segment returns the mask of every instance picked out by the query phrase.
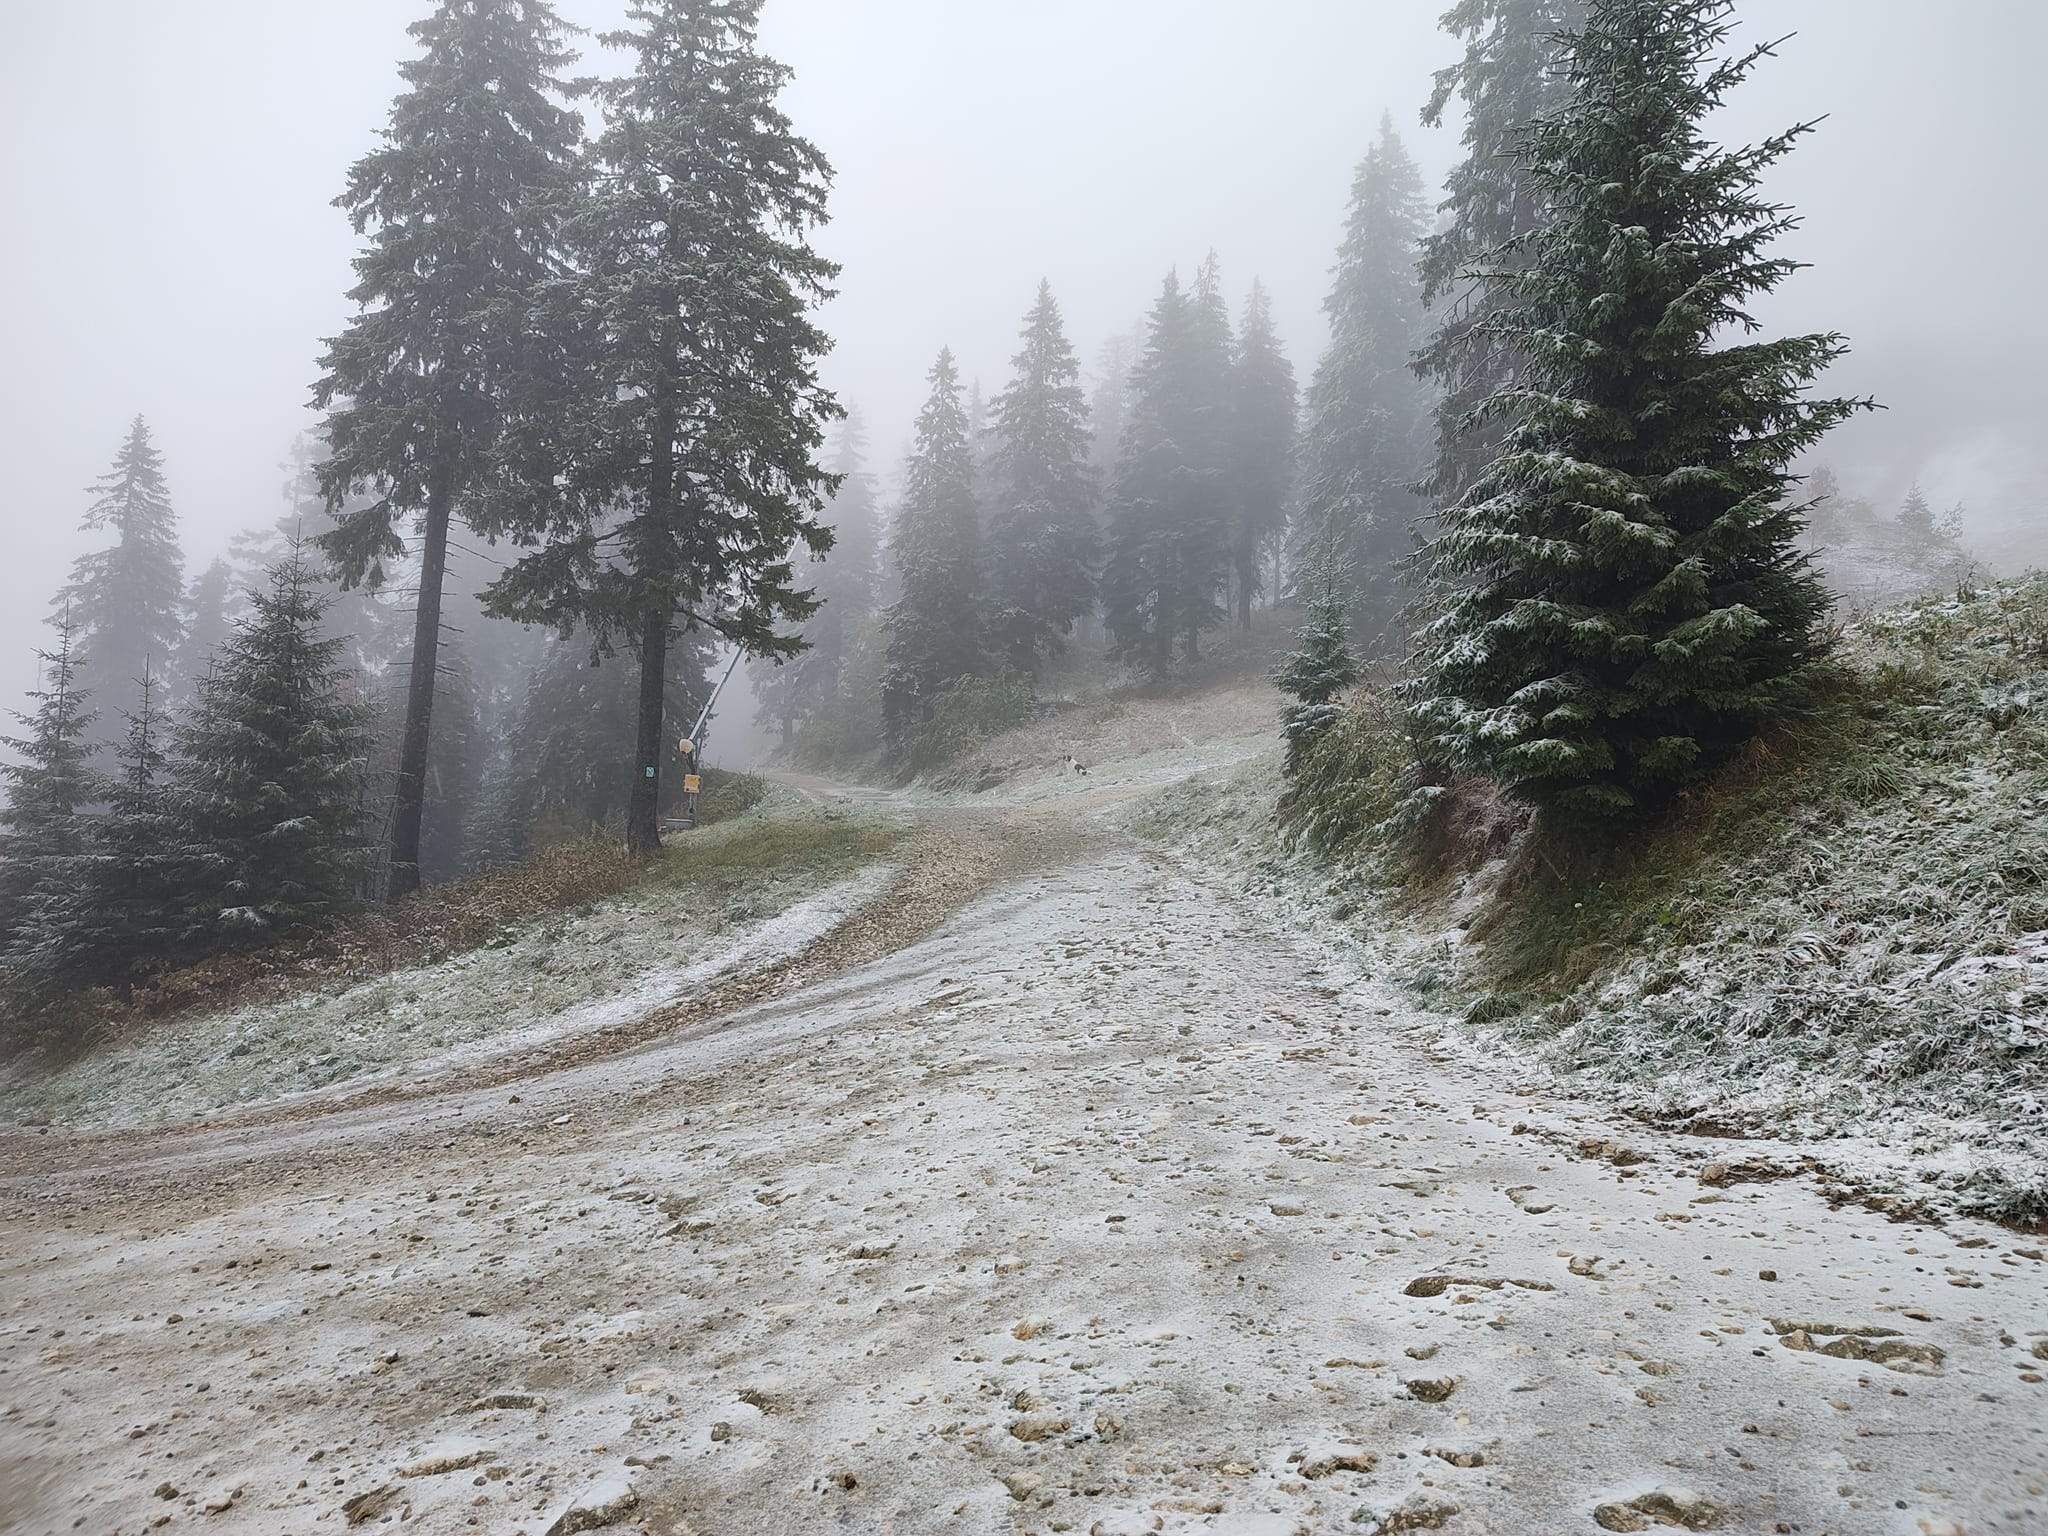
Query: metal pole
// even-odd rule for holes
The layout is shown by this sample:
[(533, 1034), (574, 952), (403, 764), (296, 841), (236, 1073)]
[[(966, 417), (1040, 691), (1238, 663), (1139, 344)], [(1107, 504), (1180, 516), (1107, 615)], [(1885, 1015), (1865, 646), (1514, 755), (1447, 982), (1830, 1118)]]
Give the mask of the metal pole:
[(736, 648), (725, 672), (704, 705), (690, 734), (690, 740), (699, 744), (698, 761), (702, 761), (701, 745), (703, 728), (723, 688), (733, 672), (742, 653)]

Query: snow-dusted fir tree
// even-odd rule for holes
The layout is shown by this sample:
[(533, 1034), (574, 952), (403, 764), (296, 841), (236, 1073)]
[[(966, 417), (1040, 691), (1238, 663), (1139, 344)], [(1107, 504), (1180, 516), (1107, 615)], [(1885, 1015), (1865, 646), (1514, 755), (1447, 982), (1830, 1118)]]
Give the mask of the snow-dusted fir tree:
[(1264, 287), (1254, 278), (1238, 329), (1232, 375), (1230, 462), (1232, 504), (1232, 563), (1238, 623), (1249, 630), (1252, 600), (1264, 590), (1264, 558), (1283, 536), (1290, 511), (1296, 432), (1296, 384), (1293, 369), (1282, 348)]
[(956, 679), (985, 672), (988, 662), (984, 625), (986, 583), (973, 489), (974, 471), (957, 367), (950, 349), (942, 349), (927, 377), (932, 389), (916, 420), (912, 452), (906, 466), (902, 499), (891, 534), (890, 553), (898, 573), (899, 595), (882, 620), (886, 646), (881, 695), (884, 731), (892, 752), (905, 752), (917, 727), (928, 719), (941, 691)]
[(87, 819), (73, 900), (41, 928), (27, 964), (45, 985), (67, 980), (124, 985), (175, 950), (184, 928), (183, 860), (168, 768), (169, 724), (160, 681), (146, 672), (135, 691), (135, 708), (123, 712), (127, 727), (105, 785), (106, 809)]
[(1064, 331), (1060, 311), (1048, 282), (1042, 280), (1023, 326), (1010, 384), (993, 400), (989, 429), (992, 451), (987, 557), (990, 642), (1011, 669), (1029, 675), (1062, 652), (1076, 620), (1093, 609), (1093, 579), (1099, 540), (1095, 516), (1096, 489), (1089, 460), (1091, 446), (1086, 399), (1079, 381), (1079, 363)]
[[(112, 544), (79, 557), (54, 603), (76, 625), (74, 663), (84, 683), (101, 695), (125, 694), (148, 668), (163, 677), (179, 650), (182, 634), (183, 560), (159, 451), (142, 416), (136, 416), (108, 472), (98, 479), (82, 528), (112, 534)], [(101, 716), (102, 739), (110, 740), (119, 727)]]
[(369, 715), (355, 694), (343, 657), (344, 639), (321, 634), (325, 606), (305, 561), (295, 554), (278, 564), (201, 686), (198, 700), (177, 731), (173, 776), (181, 878), (188, 894), (185, 927), (201, 946), (261, 940), (320, 921), (351, 904), (365, 854), (361, 823), (363, 781), (371, 745)]
[(411, 520), (419, 519), (417, 590), (406, 715), (390, 821), (388, 893), (394, 899), (416, 889), (450, 520), (527, 440), (506, 428), (507, 408), (528, 377), (546, 371), (528, 320), (529, 291), (558, 267), (560, 216), (574, 196), (581, 118), (558, 103), (562, 71), (575, 57), (563, 47), (566, 29), (544, 0), (445, 0), (409, 30), (424, 51), (399, 67), (406, 87), (394, 101), (380, 146), (352, 166), (346, 191), (336, 200), (368, 243), (355, 260), (354, 316), (328, 344), (313, 396), (325, 417), (328, 456), (318, 472), (329, 506), (342, 520), (320, 540), (348, 584), (382, 585), (387, 563), (402, 556)]
[[(175, 698), (189, 701), (207, 670), (210, 660), (233, 633), (233, 619), (240, 603), (233, 571), (225, 559), (217, 557), (194, 577), (182, 602), (183, 634), (170, 674)], [(159, 674), (156, 686), (161, 703), (164, 679)]]
[(5, 805), (0, 807), (0, 953), (11, 969), (18, 969), (37, 944), (74, 909), (86, 836), (81, 810), (104, 793), (91, 764), (96, 745), (89, 735), (95, 716), (79, 677), (78, 626), (68, 611), (60, 610), (56, 620), (58, 639), (55, 649), (37, 652), (41, 685), (30, 693), (33, 711), (13, 713), (24, 734), (0, 739), (9, 756), (0, 762), (0, 784), (5, 784)]
[(1276, 684), (1296, 700), (1283, 714), (1284, 770), (1291, 779), (1297, 772), (1304, 756), (1341, 714), (1341, 696), (1360, 680), (1360, 670), (1349, 643), (1349, 606), (1343, 588), (1342, 559), (1328, 546), (1307, 555), (1299, 584), (1304, 610), (1303, 621), (1296, 634), (1296, 646), (1275, 675)]
[(1102, 611), (1116, 654), (1162, 676), (1172, 663), (1176, 641), (1194, 656), (1201, 634), (1225, 616), (1219, 598), (1229, 571), (1231, 491), (1228, 469), (1230, 406), (1230, 330), (1214, 256), (1205, 261), (1192, 287), (1183, 289), (1176, 274), (1169, 274), (1148, 317), (1144, 350), (1132, 374), (1125, 431), (1107, 510), (1107, 552), (1101, 584)]
[(1757, 341), (1747, 304), (1798, 268), (1770, 247), (1798, 221), (1757, 187), (1811, 125), (1732, 151), (1708, 142), (1702, 123), (1771, 47), (1728, 53), (1730, 0), (1590, 0), (1584, 27), (1564, 44), (1573, 101), (1536, 124), (1526, 153), (1552, 217), (1496, 280), (1505, 298), (1493, 327), (1528, 359), (1529, 384), (1504, 402), (1522, 421), (1430, 554), (1452, 590), (1425, 639), (1419, 719), (1436, 752), (1554, 813), (1586, 823), (1622, 821), (1655, 807), (1700, 778), (1781, 710), (1821, 647), (1826, 597), (1797, 543), (1802, 525), (1791, 462), (1861, 402), (1809, 397), (1811, 380), (1845, 349), (1835, 333)]
[[(658, 852), (663, 765), (674, 761), (664, 688), (672, 639), (716, 632), (755, 655), (794, 655), (802, 641), (783, 627), (803, 622), (816, 605), (800, 581), (793, 550), (829, 551), (832, 537), (818, 515), (834, 484), (817, 460), (826, 427), (841, 411), (816, 371), (830, 341), (812, 320), (838, 269), (809, 244), (824, 217), (830, 166), (777, 105), (790, 71), (757, 51), (759, 0), (638, 0), (628, 7), (629, 26), (602, 39), (633, 61), (628, 74), (592, 88), (605, 127), (587, 155), (591, 195), (566, 228), (578, 269), (547, 292), (548, 325), (564, 337), (560, 409), (539, 438), (561, 451), (525, 483), (539, 498), (508, 514), (509, 527), (551, 540), (492, 584), (493, 610), (529, 622), (586, 628), (602, 646), (621, 639), (638, 656), (639, 681), (625, 844), (637, 855)], [(568, 495), (553, 497), (558, 470)]]
[(1301, 450), (1300, 527), (1305, 548), (1331, 543), (1343, 561), (1355, 632), (1367, 650), (1384, 650), (1394, 643), (1402, 602), (1399, 583), (1403, 563), (1413, 551), (1412, 528), (1423, 505), (1412, 490), (1427, 465), (1428, 396), (1410, 369), (1422, 322), (1414, 261), (1427, 218), (1421, 178), (1387, 117), (1382, 118), (1377, 140), (1356, 169), (1331, 291), (1325, 301), (1331, 335), (1307, 391), (1307, 418)]
[(1464, 157), (1447, 176), (1437, 226), (1421, 242), (1422, 297), (1435, 326), (1418, 355), (1418, 371), (1437, 386), (1434, 466), (1428, 486), (1440, 509), (1451, 507), (1496, 453), (1513, 418), (1497, 413), (1475, 421), (1478, 409), (1513, 384), (1521, 367), (1521, 355), (1491, 329), (1502, 298), (1482, 272), (1513, 261), (1505, 247), (1537, 230), (1545, 216), (1545, 197), (1520, 149), (1531, 122), (1563, 105), (1568, 81), (1556, 64), (1557, 38), (1580, 19), (1583, 0), (1460, 0), (1442, 17), (1441, 26), (1464, 45), (1460, 59), (1437, 72), (1422, 121), (1437, 128), (1454, 96), (1462, 107)]

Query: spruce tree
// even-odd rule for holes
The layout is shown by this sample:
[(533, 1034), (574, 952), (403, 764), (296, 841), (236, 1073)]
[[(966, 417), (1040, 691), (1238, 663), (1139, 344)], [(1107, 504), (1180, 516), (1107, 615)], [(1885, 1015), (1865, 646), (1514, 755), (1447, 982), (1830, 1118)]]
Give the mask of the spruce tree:
[(1420, 176), (1388, 119), (1383, 116), (1377, 140), (1357, 168), (1331, 292), (1325, 302), (1331, 334), (1307, 393), (1307, 419), (1302, 447), (1301, 517), (1303, 542), (1339, 549), (1352, 599), (1353, 628), (1368, 650), (1388, 650), (1399, 627), (1401, 566), (1413, 550), (1412, 526), (1423, 506), (1412, 490), (1427, 464), (1428, 396), (1411, 372), (1411, 355), (1421, 333), (1421, 311), (1414, 264), (1426, 217)]
[[(522, 439), (506, 430), (508, 399), (522, 394), (522, 379), (539, 368), (527, 318), (528, 292), (556, 269), (559, 215), (573, 194), (582, 120), (558, 103), (566, 28), (544, 0), (442, 0), (431, 15), (408, 29), (424, 51), (399, 67), (406, 87), (393, 103), (381, 146), (352, 166), (346, 191), (336, 200), (369, 243), (356, 259), (355, 314), (342, 334), (329, 340), (313, 398), (324, 411), (328, 457), (318, 471), (328, 507), (343, 520), (320, 540), (348, 585), (382, 585), (386, 563), (402, 555), (409, 520), (419, 518), (419, 562), (406, 717), (390, 823), (388, 897), (416, 890), (450, 519), (520, 448)], [(364, 491), (375, 497), (364, 507), (351, 504)]]
[(630, 75), (591, 88), (606, 127), (588, 155), (592, 193), (567, 230), (579, 268), (545, 295), (570, 363), (561, 412), (543, 438), (561, 444), (563, 497), (553, 496), (557, 466), (548, 464), (533, 486), (539, 496), (505, 520), (523, 536), (546, 530), (553, 542), (506, 573), (491, 588), (493, 611), (559, 628), (578, 624), (604, 645), (622, 637), (638, 654), (640, 676), (626, 843), (637, 854), (658, 851), (661, 767), (670, 754), (663, 683), (672, 635), (714, 631), (754, 655), (792, 655), (802, 644), (780, 626), (808, 618), (816, 602), (798, 583), (793, 546), (828, 551), (832, 538), (817, 515), (833, 485), (815, 457), (839, 408), (816, 371), (829, 342), (810, 317), (838, 270), (809, 245), (810, 231), (824, 221), (829, 165), (776, 105), (790, 71), (756, 51), (759, 0), (639, 0), (627, 9), (634, 26), (602, 38), (634, 59)]
[[(182, 636), (183, 558), (177, 539), (177, 518), (169, 500), (162, 459), (144, 419), (137, 415), (109, 470), (92, 488), (93, 500), (81, 526), (87, 531), (112, 533), (112, 544), (79, 557), (54, 603), (76, 625), (74, 665), (93, 690), (126, 689), (148, 669), (162, 677), (179, 651)], [(102, 721), (110, 735), (117, 730), (113, 723)]]
[(1506, 448), (1435, 542), (1431, 558), (1453, 589), (1428, 634), (1419, 718), (1436, 751), (1568, 821), (1613, 824), (1652, 810), (1711, 770), (1789, 702), (1805, 668), (1820, 652), (1827, 599), (1802, 551), (1792, 460), (1865, 402), (1809, 398), (1810, 382), (1846, 348), (1836, 333), (1757, 341), (1748, 301), (1775, 288), (1800, 265), (1769, 250), (1798, 220), (1757, 188), (1812, 124), (1731, 151), (1708, 142), (1702, 123), (1771, 50), (1768, 44), (1728, 55), (1730, 0), (1590, 0), (1584, 27), (1563, 41), (1572, 105), (1535, 123), (1524, 154), (1552, 218), (1492, 280), (1505, 296), (1495, 328), (1528, 359), (1528, 384), (1513, 399), (1523, 416)]
[(1264, 555), (1282, 536), (1289, 516), (1296, 426), (1296, 386), (1292, 366), (1282, 350), (1265, 290), (1255, 278), (1239, 325), (1232, 374), (1230, 458), (1232, 505), (1232, 562), (1239, 627), (1250, 629), (1252, 601), (1263, 591)]
[(1305, 589), (1303, 622), (1296, 634), (1297, 649), (1285, 659), (1274, 681), (1296, 700), (1283, 716), (1284, 770), (1289, 778), (1295, 777), (1306, 753), (1341, 714), (1340, 697), (1358, 681), (1361, 674), (1348, 639), (1348, 605), (1342, 590), (1341, 560), (1328, 548), (1310, 556), (1301, 586)]
[(1436, 322), (1417, 358), (1417, 372), (1436, 385), (1434, 466), (1427, 484), (1439, 507), (1450, 508), (1495, 455), (1515, 419), (1511, 406), (1480, 409), (1512, 386), (1524, 367), (1521, 355), (1496, 334), (1494, 323), (1503, 298), (1481, 272), (1511, 259), (1504, 250), (1539, 228), (1548, 210), (1542, 190), (1519, 150), (1532, 122), (1564, 105), (1568, 81), (1554, 60), (1559, 35), (1578, 23), (1583, 0), (1460, 0), (1441, 17), (1441, 27), (1464, 44), (1460, 60), (1438, 72), (1421, 120), (1437, 128), (1454, 96), (1462, 106), (1464, 157), (1447, 176), (1437, 227), (1421, 241), (1422, 299)]
[(906, 752), (916, 728), (928, 719), (942, 689), (959, 678), (987, 670), (983, 623), (984, 578), (978, 520), (973, 493), (974, 470), (957, 369), (950, 349), (942, 349), (927, 376), (932, 389), (916, 420), (913, 448), (906, 467), (903, 497), (892, 532), (889, 549), (898, 574), (900, 593), (883, 618), (886, 652), (881, 692), (885, 738), (894, 753)]
[(325, 920), (351, 904), (366, 851), (361, 836), (362, 791), (371, 744), (369, 713), (356, 697), (341, 638), (321, 634), (325, 607), (306, 562), (295, 553), (277, 566), (200, 689), (200, 698), (177, 732), (173, 801), (188, 903), (185, 928), (201, 946), (266, 939)]
[(1024, 324), (1011, 382), (994, 401), (990, 421), (992, 493), (987, 553), (990, 643), (1011, 669), (1030, 676), (1062, 652), (1076, 620), (1093, 609), (1093, 568), (1099, 554), (1087, 408), (1076, 359), (1048, 282), (1042, 281)]
[(1224, 616), (1218, 600), (1229, 563), (1229, 483), (1226, 475), (1229, 409), (1229, 325), (1212, 256), (1188, 291), (1170, 273), (1148, 319), (1145, 350), (1133, 373), (1129, 412), (1108, 512), (1108, 550), (1102, 581), (1103, 616), (1117, 655), (1161, 676), (1171, 667), (1176, 640), (1193, 656), (1200, 632)]
[(48, 927), (31, 965), (49, 981), (72, 978), (127, 986), (137, 974), (161, 962), (176, 949), (183, 927), (182, 860), (168, 768), (169, 725), (159, 680), (147, 673), (138, 681), (135, 710), (123, 712), (128, 728), (117, 751), (115, 769), (106, 785), (107, 808), (88, 820), (74, 899), (60, 921)]
[(36, 949), (62, 929), (75, 909), (85, 847), (84, 808), (105, 792), (91, 766), (96, 744), (90, 733), (96, 714), (89, 706), (90, 692), (80, 685), (79, 626), (66, 609), (55, 620), (59, 640), (54, 650), (37, 650), (41, 684), (29, 694), (33, 711), (13, 713), (24, 734), (0, 739), (10, 758), (0, 762), (0, 782), (6, 786), (5, 806), (0, 806), (0, 954), (17, 973), (26, 973)]

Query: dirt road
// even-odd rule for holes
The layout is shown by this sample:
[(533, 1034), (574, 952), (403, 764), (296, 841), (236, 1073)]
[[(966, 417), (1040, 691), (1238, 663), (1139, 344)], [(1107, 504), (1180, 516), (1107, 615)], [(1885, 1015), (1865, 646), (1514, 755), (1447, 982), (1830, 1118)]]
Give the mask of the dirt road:
[(0, 1530), (31, 1532), (416, 1530), (557, 1533), (1328, 1531), (1982, 1533), (2048, 1531), (2048, 1265), (2037, 1242), (1983, 1224), (1917, 1225), (1826, 1203), (1808, 1181), (1742, 1182), (1741, 1146), (1650, 1136), (1431, 1057), (1405, 1003), (1367, 983), (1327, 987), (1310, 954), (1162, 856), (1103, 832), (959, 886), (960, 910), (905, 946), (844, 956), (772, 994), (591, 1059), (382, 1108), (149, 1142), (11, 1144), (0, 1192)]

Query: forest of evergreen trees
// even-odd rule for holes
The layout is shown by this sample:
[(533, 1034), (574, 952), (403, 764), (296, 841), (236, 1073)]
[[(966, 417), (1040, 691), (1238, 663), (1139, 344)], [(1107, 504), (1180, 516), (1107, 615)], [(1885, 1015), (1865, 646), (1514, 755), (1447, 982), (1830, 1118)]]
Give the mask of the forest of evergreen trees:
[[(295, 448), (282, 513), (188, 580), (163, 459), (138, 418), (94, 493), (84, 526), (101, 539), (53, 603), (55, 635), (11, 753), (0, 882), (0, 956), (28, 985), (127, 978), (167, 960), (302, 927), (337, 909), (519, 857), (548, 829), (618, 822), (631, 849), (651, 852), (675, 781), (674, 740), (721, 649), (748, 654), (763, 717), (810, 760), (916, 769), (957, 736), (1026, 719), (1038, 681), (1083, 643), (1145, 679), (1167, 678), (1261, 602), (1302, 604), (1304, 644), (1285, 671), (1289, 771), (1310, 754), (1366, 663), (1397, 670), (1424, 780), (1477, 774), (1565, 821), (1624, 821), (1668, 803), (1788, 705), (1821, 644), (1825, 608), (1805, 524), (1851, 513), (1832, 485), (1800, 489), (1799, 460), (1862, 402), (1807, 394), (1845, 342), (1832, 332), (1760, 341), (1745, 306), (1796, 268), (1771, 248), (1797, 221), (1757, 187), (1811, 125), (1735, 150), (1708, 141), (1703, 121), (1771, 50), (1727, 53), (1729, 0), (1461, 0), (1443, 18), (1463, 57), (1438, 77), (1422, 119), (1462, 107), (1465, 155), (1435, 208), (1389, 117), (1358, 160), (1325, 302), (1329, 340), (1301, 392), (1256, 278), (1232, 298), (1216, 254), (1164, 275), (1138, 329), (1109, 343), (1090, 389), (1048, 283), (1025, 303), (1009, 377), (986, 405), (941, 349), (892, 506), (882, 505), (865, 425), (819, 382), (834, 266), (813, 248), (831, 170), (777, 107), (786, 72), (754, 46), (759, 0), (642, 0), (606, 43), (632, 62), (619, 79), (572, 83), (567, 31), (543, 0), (445, 0), (422, 23), (384, 134), (336, 199), (363, 238), (347, 328), (327, 342), (313, 396), (322, 424)], [(1929, 548), (1954, 537), (1918, 498), (1899, 525)]]

